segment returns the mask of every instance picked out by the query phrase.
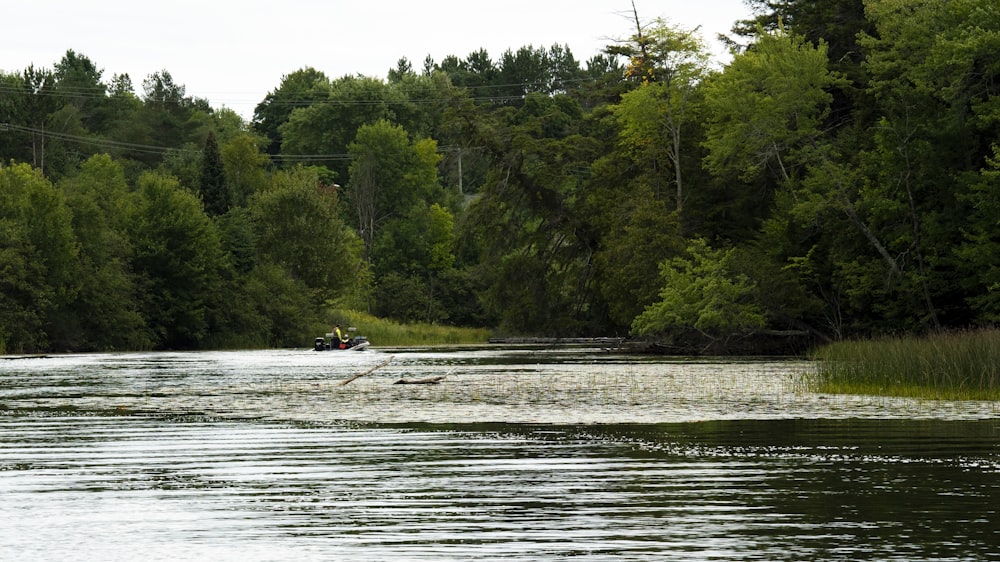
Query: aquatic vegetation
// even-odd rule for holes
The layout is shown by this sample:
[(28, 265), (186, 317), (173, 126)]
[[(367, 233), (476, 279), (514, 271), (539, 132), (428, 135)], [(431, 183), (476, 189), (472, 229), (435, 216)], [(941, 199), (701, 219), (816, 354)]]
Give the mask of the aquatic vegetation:
[(420, 323), (412, 324), (403, 324), (356, 311), (344, 310), (335, 310), (332, 315), (338, 323), (357, 327), (359, 335), (364, 335), (376, 346), (405, 346), (483, 344), (488, 341), (491, 334), (488, 329), (459, 327)]
[(815, 379), (816, 388), (822, 392), (885, 395), (931, 399), (1000, 400), (1000, 329), (986, 329), (956, 333), (940, 333), (921, 338), (910, 337), (841, 342), (822, 347), (813, 354), (818, 363)]

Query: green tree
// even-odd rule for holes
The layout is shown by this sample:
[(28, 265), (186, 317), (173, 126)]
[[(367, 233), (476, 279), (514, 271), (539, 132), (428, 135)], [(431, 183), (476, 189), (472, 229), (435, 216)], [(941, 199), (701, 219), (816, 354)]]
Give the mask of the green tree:
[(702, 240), (695, 239), (688, 248), (688, 257), (678, 257), (661, 264), (661, 279), (663, 284), (659, 301), (646, 308), (633, 322), (632, 331), (641, 336), (664, 336), (679, 341), (692, 329), (710, 341), (741, 335), (762, 328), (766, 322), (764, 313), (754, 298), (755, 287), (748, 276), (731, 271), (735, 249), (712, 249)]
[(234, 324), (238, 328), (252, 327), (243, 341), (270, 347), (302, 347), (304, 342), (311, 342), (316, 333), (323, 333), (330, 328), (323, 316), (326, 311), (319, 306), (312, 291), (286, 269), (276, 264), (265, 264), (258, 267), (248, 276), (245, 291), (247, 304), (252, 306), (251, 312)]
[(268, 181), (267, 168), (270, 161), (266, 154), (262, 153), (255, 137), (247, 133), (234, 138), (223, 146), (221, 150), (221, 156), (224, 168), (224, 174), (228, 184), (228, 190), (232, 197), (232, 206), (244, 206), (251, 195), (264, 188)]
[(994, 157), (988, 160), (988, 166), (982, 170), (980, 181), (972, 186), (967, 198), (971, 205), (970, 223), (963, 242), (956, 250), (956, 255), (967, 268), (968, 272), (962, 285), (969, 294), (969, 305), (976, 311), (975, 322), (992, 323), (1000, 322), (1000, 233), (996, 227), (1000, 218), (1000, 145), (995, 145), (994, 150)]
[(675, 191), (674, 204), (677, 214), (682, 216), (685, 198), (684, 170), (687, 166), (685, 160), (685, 135), (692, 118), (690, 106), (696, 90), (708, 72), (708, 53), (701, 39), (692, 31), (657, 20), (653, 27), (645, 30), (640, 29), (632, 39), (632, 59), (625, 74), (639, 78), (643, 83), (640, 87), (623, 95), (619, 104), (613, 110), (621, 125), (621, 139), (638, 161), (659, 174), (669, 173)]
[(232, 205), (233, 198), (230, 189), (230, 185), (226, 180), (225, 169), (222, 158), (214, 132), (210, 131), (201, 154), (201, 162), (199, 182), (200, 193), (207, 213), (211, 216), (217, 216), (226, 213)]
[(582, 77), (582, 71), (568, 46), (556, 44), (547, 49), (530, 45), (520, 47), (517, 51), (508, 50), (503, 53), (498, 61), (495, 79), (497, 92), (504, 104), (517, 104), (529, 93), (540, 93), (548, 95), (564, 92), (577, 80)]
[(254, 129), (266, 137), (268, 141), (263, 150), (269, 154), (279, 154), (283, 139), (279, 128), (286, 123), (295, 109), (308, 106), (328, 99), (331, 87), (329, 78), (322, 72), (310, 67), (305, 67), (282, 77), (280, 85), (274, 90), (268, 93), (262, 101), (256, 106), (253, 119)]
[(147, 349), (153, 344), (140, 310), (136, 284), (130, 269), (132, 246), (125, 229), (131, 203), (122, 167), (106, 155), (96, 155), (84, 162), (78, 174), (59, 181), (73, 214), (73, 228), (80, 245), (80, 260), (75, 276), (80, 285), (79, 294), (62, 312), (56, 331), (61, 344), (72, 350)]
[(85, 55), (68, 50), (55, 66), (54, 76), (56, 89), (59, 93), (60, 101), (66, 105), (68, 110), (65, 118), (70, 118), (79, 123), (81, 130), (96, 133), (100, 133), (106, 130), (106, 122), (109, 117), (107, 102), (108, 87), (102, 82), (103, 71)]
[[(213, 126), (210, 114), (212, 110), (206, 100), (186, 96), (186, 86), (175, 82), (169, 71), (163, 70), (147, 77), (143, 82), (142, 103), (123, 132), (127, 138), (123, 139), (128, 145), (125, 155), (149, 167), (159, 164), (170, 150), (181, 150), (195, 152), (202, 146), (209, 130)], [(194, 188), (197, 184), (185, 182), (186, 187)]]
[(360, 126), (373, 124), (381, 120), (396, 122), (397, 114), (408, 102), (402, 93), (378, 79), (365, 77), (346, 76), (333, 82), (327, 99), (296, 109), (278, 130), (282, 137), (281, 158), (283, 162), (298, 162), (303, 160), (330, 168), (336, 178), (346, 177), (349, 160), (347, 156), (348, 146), (358, 133)]
[(79, 285), (75, 275), (80, 246), (73, 234), (71, 213), (61, 192), (44, 177), (40, 170), (23, 163), (9, 166), (0, 166), (0, 348), (6, 352), (41, 351), (62, 343), (51, 339), (60, 311), (76, 297)]
[(36, 67), (32, 65), (18, 74), (6, 76), (3, 81), (4, 88), (0, 95), (0, 117), (9, 133), (11, 139), (6, 146), (7, 153), (2, 155), (5, 161), (11, 159), (32, 164), (44, 172), (46, 168), (47, 149), (52, 140), (50, 133), (51, 114), (61, 106), (55, 88), (55, 76), (51, 70)]
[(167, 148), (180, 148), (185, 141), (184, 126), (190, 116), (191, 99), (186, 96), (186, 89), (184, 85), (176, 83), (169, 71), (163, 70), (147, 77), (143, 82), (143, 106), (139, 121), (146, 128), (145, 133), (148, 139), (145, 144)]
[(248, 209), (256, 231), (255, 239), (260, 263), (274, 264), (285, 269), (291, 277), (309, 289), (315, 302), (336, 298), (354, 282), (360, 256), (358, 239), (340, 219), (337, 212), (337, 195), (335, 189), (321, 185), (315, 171), (299, 167), (274, 174), (270, 186), (250, 197)]
[(800, 154), (819, 140), (832, 97), (828, 90), (841, 80), (828, 70), (825, 44), (809, 45), (803, 38), (781, 30), (761, 34), (751, 50), (736, 56), (730, 65), (706, 83), (704, 95), (707, 125), (705, 144), (709, 152), (705, 165), (716, 175), (725, 176), (729, 170), (736, 171), (742, 179), (749, 180), (767, 172), (776, 182), (787, 183), (796, 175), (795, 166), (803, 166), (808, 161)]
[(662, 286), (658, 264), (683, 253), (686, 243), (678, 233), (677, 216), (662, 199), (655, 197), (650, 188), (640, 183), (625, 190), (617, 189), (600, 195), (592, 194), (591, 204), (600, 208), (594, 212), (602, 216), (600, 227), (600, 245), (594, 256), (595, 274), (600, 294), (607, 304), (611, 330), (615, 333), (624, 333), (639, 314), (656, 300)]
[(447, 75), (451, 83), (458, 87), (470, 89), (474, 97), (486, 102), (496, 96), (496, 92), (493, 86), (496, 82), (498, 67), (485, 49), (480, 49), (469, 54), (464, 60), (452, 55), (444, 58), (435, 68)]
[(590, 330), (605, 320), (601, 311), (593, 308), (596, 290), (591, 266), (596, 245), (587, 217), (579, 211), (591, 161), (599, 154), (600, 146), (579, 131), (585, 121), (580, 103), (565, 94), (553, 97), (529, 94), (521, 108), (504, 108), (485, 116), (470, 104), (457, 110), (455, 118), (466, 126), (470, 141), (484, 148), (492, 162), (485, 187), (458, 224), (463, 246), (472, 246), (480, 264), (478, 273), (487, 288), (481, 296), (487, 314), (497, 317), (505, 331), (556, 335)]
[(378, 274), (374, 313), (406, 321), (418, 321), (432, 323), (448, 322), (450, 314), (441, 301), (442, 294), (449, 289), (441, 283), (453, 269), (455, 258), (453, 251), (454, 219), (447, 209), (436, 203), (429, 206), (424, 202), (417, 202), (405, 215), (389, 221), (377, 240), (375, 270)]
[(142, 131), (143, 129), (138, 118), (143, 106), (142, 102), (135, 93), (131, 78), (126, 74), (114, 75), (108, 86), (107, 112), (106, 123), (102, 133), (109, 139), (113, 139), (116, 143), (102, 146), (103, 150), (123, 163), (127, 177), (133, 179), (137, 178), (139, 165), (138, 160), (127, 158), (130, 154), (127, 149), (131, 143), (143, 143), (147, 141)]
[[(979, 170), (989, 170), (993, 144), (1000, 129), (1000, 113), (993, 83), (1000, 75), (1000, 68), (991, 54), (999, 46), (1000, 18), (991, 3), (980, 0), (965, 0), (949, 3), (923, 1), (907, 3), (885, 0), (868, 2), (866, 11), (875, 28), (875, 34), (859, 39), (867, 54), (865, 68), (870, 75), (870, 92), (878, 102), (872, 149), (862, 154), (867, 182), (863, 200), (874, 226), (888, 242), (886, 250), (895, 259), (894, 299), (883, 315), (897, 325), (934, 328), (944, 325), (964, 325), (976, 320), (976, 311), (968, 311), (966, 291), (982, 294), (983, 288), (968, 285), (982, 270), (956, 258), (953, 250), (964, 243), (959, 233), (969, 231), (970, 217), (978, 223), (973, 229), (982, 233), (983, 207), (977, 201), (982, 194)], [(971, 213), (966, 204), (970, 201), (979, 208)], [(985, 220), (995, 226), (995, 216)]]
[(138, 278), (143, 314), (153, 335), (156, 348), (187, 349), (199, 347), (209, 335), (223, 302), (222, 281), (226, 264), (217, 228), (205, 213), (198, 197), (180, 186), (177, 179), (150, 171), (142, 175), (135, 192), (128, 228), (133, 245), (132, 267)]
[(378, 262), (379, 258), (372, 254), (381, 229), (391, 220), (401, 218), (419, 202), (431, 203), (440, 196), (437, 167), (439, 159), (434, 141), (420, 140), (413, 144), (404, 128), (382, 119), (370, 125), (360, 127), (348, 150), (351, 156), (350, 177), (346, 192), (346, 201), (356, 221), (355, 225), (365, 245), (366, 260)]
[(816, 45), (821, 41), (828, 45), (829, 58), (836, 69), (858, 78), (854, 70), (859, 68), (864, 56), (857, 39), (860, 31), (868, 32), (872, 30), (871, 23), (865, 18), (865, 0), (748, 0), (747, 4), (756, 17), (750, 20), (738, 22), (734, 27), (734, 31), (748, 38), (755, 37), (761, 27), (771, 32), (782, 26)]
[[(826, 322), (836, 333), (843, 333), (843, 305), (848, 299), (845, 269), (838, 274), (835, 262), (848, 263), (855, 261), (858, 252), (887, 256), (883, 239), (871, 229), (860, 207), (858, 186), (862, 184), (858, 161), (850, 152), (858, 137), (827, 128), (833, 89), (841, 86), (844, 80), (828, 69), (825, 44), (813, 45), (779, 27), (773, 32), (761, 32), (757, 42), (745, 52), (735, 56), (732, 63), (706, 83), (704, 98), (706, 121), (706, 167), (716, 176), (732, 182), (742, 181), (747, 189), (765, 189), (772, 213), (762, 224), (755, 255), (773, 260), (760, 263), (760, 270), (783, 271), (792, 264), (803, 276), (791, 293), (798, 294), (802, 287), (808, 286), (827, 303)], [(767, 309), (769, 320), (789, 324), (788, 312), (794, 308), (772, 301), (773, 309)], [(797, 299), (799, 310), (812, 310), (812, 301), (805, 297)]]

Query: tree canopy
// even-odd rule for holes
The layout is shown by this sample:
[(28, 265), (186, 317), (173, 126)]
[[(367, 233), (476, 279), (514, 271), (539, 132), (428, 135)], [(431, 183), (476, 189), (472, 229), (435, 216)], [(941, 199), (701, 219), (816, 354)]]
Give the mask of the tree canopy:
[(633, 32), (587, 62), (578, 61), (568, 45), (514, 46), (495, 57), (483, 49), (414, 65), (403, 57), (383, 78), (355, 75), (332, 78), (308, 66), (290, 71), (256, 107), (252, 121), (193, 96), (165, 68), (136, 83), (126, 74), (109, 75), (85, 54), (71, 50), (51, 67), (0, 73), (0, 352), (305, 345), (328, 328), (331, 307), (357, 308), (398, 320), (486, 326), (500, 333), (553, 336), (626, 335), (686, 351), (787, 351), (828, 339), (982, 326), (1000, 319), (1000, 134), (1000, 14), (989, 0), (750, 0), (757, 17), (734, 24), (733, 55), (722, 67), (712, 65), (701, 37), (664, 19), (636, 19)]

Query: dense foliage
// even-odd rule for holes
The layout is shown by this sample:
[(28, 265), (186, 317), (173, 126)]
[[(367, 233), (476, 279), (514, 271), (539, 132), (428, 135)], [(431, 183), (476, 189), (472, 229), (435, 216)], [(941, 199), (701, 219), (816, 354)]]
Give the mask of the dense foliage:
[(53, 67), (0, 74), (0, 352), (305, 345), (328, 327), (331, 306), (405, 321), (483, 327), (545, 336), (634, 335), (683, 350), (765, 350), (881, 333), (911, 333), (989, 325), (1000, 319), (1000, 29), (1000, 9), (990, 0), (750, 0), (759, 17), (736, 24), (732, 60), (714, 68), (699, 37), (664, 20), (637, 21), (634, 34), (581, 65), (566, 46), (509, 50), (495, 60), (482, 50), (414, 68), (405, 58), (382, 79), (355, 75), (332, 79), (310, 67), (294, 70), (258, 104), (252, 121), (188, 95), (166, 70), (145, 78), (138, 96), (129, 75), (110, 77), (85, 55), (70, 51)]

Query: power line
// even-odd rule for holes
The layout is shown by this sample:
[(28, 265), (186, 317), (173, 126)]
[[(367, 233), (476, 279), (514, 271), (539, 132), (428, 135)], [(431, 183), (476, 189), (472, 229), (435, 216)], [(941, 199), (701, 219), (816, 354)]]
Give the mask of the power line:
[(168, 152), (197, 153), (202, 151), (187, 149), (182, 149), (151, 145), (118, 141), (93, 137), (58, 132), (6, 123), (0, 123), (0, 129), (6, 129), (44, 136), (66, 141), (131, 151), (162, 154)]
[[(52, 131), (36, 128), (0, 122), (0, 132), (9, 130), (49, 137), (64, 141), (135, 152), (153, 154), (165, 154), (169, 152), (192, 154), (199, 154), (204, 151), (193, 149), (176, 148), (118, 141)], [(268, 155), (272, 162), (291, 163), (303, 163), (321, 161), (351, 161), (354, 157), (347, 153), (331, 153), (327, 154), (286, 154)], [(438, 146), (437, 152), (442, 153), (479, 149), (482, 147), (466, 147)]]

